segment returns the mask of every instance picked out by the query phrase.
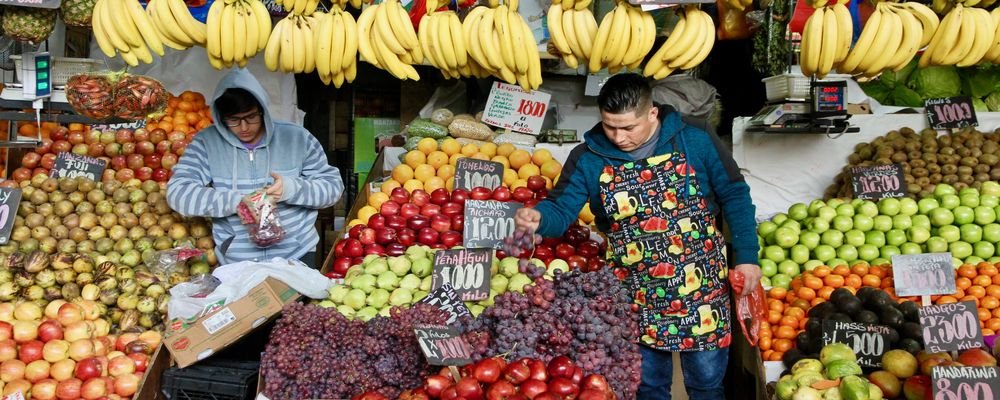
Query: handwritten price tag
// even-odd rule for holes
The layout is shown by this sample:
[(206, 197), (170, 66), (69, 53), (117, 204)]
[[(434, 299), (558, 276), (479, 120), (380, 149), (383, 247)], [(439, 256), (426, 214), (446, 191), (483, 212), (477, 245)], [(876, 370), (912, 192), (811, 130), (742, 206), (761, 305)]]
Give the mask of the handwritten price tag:
[(413, 328), (422, 351), (429, 364), (441, 366), (459, 366), (471, 363), (471, 346), (459, 333), (456, 329), (445, 326), (435, 326), (422, 325)]
[(978, 119), (970, 97), (966, 96), (957, 96), (959, 97), (937, 98), (929, 99), (925, 101), (925, 110), (930, 125), (932, 129), (949, 129), (962, 128), (972, 126), (978, 126)]
[(481, 120), (486, 124), (504, 129), (509, 129), (513, 131), (537, 135), (541, 128), (551, 95), (540, 91), (527, 92), (518, 86), (497, 82), (492, 88)]
[(444, 283), (442, 286), (432, 291), (419, 302), (434, 306), (449, 314), (449, 318), (446, 322), (450, 324), (456, 321), (459, 317), (466, 316), (471, 316), (471, 312), (460, 298), (450, 283)]
[(899, 164), (890, 164), (871, 167), (856, 167), (851, 169), (852, 182), (852, 186), (854, 197), (860, 199), (875, 200), (892, 197), (903, 197), (908, 193), (902, 166)]
[(982, 347), (983, 343), (983, 336), (977, 313), (977, 308), (974, 301), (966, 301), (957, 303), (924, 306), (919, 310), (920, 322), (923, 328), (923, 337), (926, 350), (931, 353), (963, 350)]
[(476, 187), (485, 187), (492, 190), (498, 187), (502, 184), (504, 169), (503, 164), (496, 162), (465, 157), (458, 160), (455, 167), (455, 180), (454, 187), (470, 190)]
[(16, 217), (22, 195), (21, 188), (0, 188), (0, 245), (4, 245), (8, 243), (11, 232), (14, 225), (14, 219)]
[(892, 260), (895, 290), (898, 296), (910, 296), (941, 295), (955, 293), (956, 287), (952, 262), (952, 257), (950, 253), (926, 253), (924, 254), (902, 255), (892, 255)]
[(102, 131), (109, 131), (107, 130), (116, 131), (122, 129), (134, 130), (144, 128), (146, 127), (146, 120), (139, 120), (135, 121), (121, 123), (109, 124), (94, 124), (91, 129), (94, 129)]
[(994, 394), (1000, 392), (1000, 376), (996, 367), (935, 366), (931, 371), (933, 400), (993, 400), (997, 398)]
[(14, 6), (19, 7), (42, 8), (51, 9), (55, 9), (59, 8), (61, 4), (61, 0), (0, 0), (0, 5)]
[(96, 158), (67, 152), (63, 152), (58, 154), (50, 176), (56, 178), (72, 178), (83, 177), (91, 180), (100, 181), (103, 175), (106, 164), (103, 160)]
[(485, 299), (489, 297), (493, 256), (493, 249), (468, 249), (442, 250), (435, 253), (432, 275), (432, 290), (436, 290), (446, 284), (452, 285), (459, 297), (464, 301), (476, 301)]
[(514, 215), (520, 207), (518, 203), (481, 200), (465, 200), (465, 219), (463, 229), (463, 246), (470, 248), (498, 248), (503, 239), (513, 234), (515, 228)]
[(887, 348), (889, 328), (885, 326), (860, 323), (847, 323), (838, 321), (824, 320), (823, 325), (823, 344), (838, 343), (844, 343), (851, 347), (858, 356), (858, 365), (877, 368), (881, 366), (881, 358)]

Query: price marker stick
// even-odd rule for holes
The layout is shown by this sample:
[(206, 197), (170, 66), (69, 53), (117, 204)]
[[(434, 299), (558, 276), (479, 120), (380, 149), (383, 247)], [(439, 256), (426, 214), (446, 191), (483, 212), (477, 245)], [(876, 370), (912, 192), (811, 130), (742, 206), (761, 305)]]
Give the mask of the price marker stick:
[(922, 294), (921, 299), (922, 306), (927, 306), (932, 305), (931, 296), (929, 295), (923, 295)]
[(461, 379), (461, 375), (457, 367), (453, 365), (449, 366), (448, 366), (451, 376), (456, 383), (460, 381)]

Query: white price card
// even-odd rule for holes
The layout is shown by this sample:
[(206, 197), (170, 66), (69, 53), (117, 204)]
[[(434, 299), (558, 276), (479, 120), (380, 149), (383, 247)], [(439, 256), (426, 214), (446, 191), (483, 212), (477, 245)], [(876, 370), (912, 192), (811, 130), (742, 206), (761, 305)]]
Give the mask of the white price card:
[(518, 132), (537, 135), (540, 131), (551, 97), (548, 93), (537, 91), (528, 92), (517, 86), (500, 82), (496, 82), (492, 87), (482, 118), (483, 122), (489, 125)]

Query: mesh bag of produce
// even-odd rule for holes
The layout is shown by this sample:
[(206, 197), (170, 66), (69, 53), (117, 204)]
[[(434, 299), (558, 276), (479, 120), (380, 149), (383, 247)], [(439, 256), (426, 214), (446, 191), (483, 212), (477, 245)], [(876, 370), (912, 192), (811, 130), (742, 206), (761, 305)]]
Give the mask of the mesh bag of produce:
[(113, 117), (115, 113), (114, 104), (114, 98), (115, 76), (107, 73), (82, 73), (71, 76), (66, 85), (66, 94), (68, 102), (76, 113), (94, 119), (103, 120)]
[(116, 83), (114, 90), (115, 94), (114, 108), (116, 117), (128, 120), (141, 120), (149, 118), (156, 118), (162, 114), (166, 108), (169, 100), (169, 94), (162, 84), (158, 81), (149, 77), (138, 75), (126, 75)]

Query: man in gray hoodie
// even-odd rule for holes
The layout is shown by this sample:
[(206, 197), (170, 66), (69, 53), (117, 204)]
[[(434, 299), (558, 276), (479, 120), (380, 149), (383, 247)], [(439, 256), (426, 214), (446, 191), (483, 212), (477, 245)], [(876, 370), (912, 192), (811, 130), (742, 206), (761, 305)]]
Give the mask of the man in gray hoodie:
[[(216, 256), (224, 264), (249, 260), (264, 261), (276, 257), (301, 260), (311, 267), (316, 268), (315, 252), (319, 237), (315, 227), (318, 210), (331, 206), (338, 201), (345, 188), (338, 169), (328, 164), (324, 149), (310, 132), (298, 125), (273, 120), (267, 108), (268, 100), (267, 93), (253, 75), (244, 69), (234, 69), (220, 81), (212, 98), (213, 124), (197, 134), (175, 167), (167, 189), (168, 204), (182, 215), (212, 217)], [(237, 214), (237, 207), (244, 196), (262, 188), (278, 201), (278, 217), (286, 233), (284, 239), (270, 247), (260, 248), (251, 241), (249, 232)]]

